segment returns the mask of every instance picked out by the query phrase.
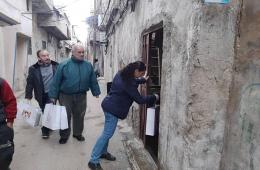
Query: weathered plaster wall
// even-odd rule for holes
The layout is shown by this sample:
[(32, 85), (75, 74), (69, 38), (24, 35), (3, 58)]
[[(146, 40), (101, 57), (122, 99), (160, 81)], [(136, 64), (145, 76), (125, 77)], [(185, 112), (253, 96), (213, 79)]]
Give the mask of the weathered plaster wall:
[(233, 86), (232, 85), (228, 114), (228, 120), (225, 138), (226, 143), (223, 158), (222, 168), (230, 170), (240, 169), (255, 170), (260, 168), (260, 136), (259, 132), (260, 126), (260, 91), (259, 87), (260, 83), (260, 31), (260, 1), (256, 0), (244, 0), (241, 5), (243, 9), (240, 14), (239, 33), (237, 37), (235, 63), (234, 67)]
[[(239, 0), (233, 0), (229, 5), (205, 4), (198, 0), (177, 0), (173, 2), (170, 0), (155, 1), (151, 0), (138, 1), (134, 12), (128, 12), (120, 24), (116, 25), (115, 30), (109, 38), (109, 43), (107, 56), (105, 62), (105, 77), (109, 82), (118, 70), (118, 69), (132, 61), (141, 60), (142, 39), (141, 35), (143, 31), (153, 25), (163, 21), (164, 25), (164, 34), (162, 64), (162, 78), (161, 101), (159, 149), (159, 165), (161, 169), (178, 170), (176, 169), (195, 170), (215, 170), (220, 169), (221, 160), (224, 143), (224, 136), (227, 110), (229, 99), (229, 90), (231, 86), (232, 78), (232, 73), (235, 52), (234, 49), (236, 30), (237, 17), (239, 8)], [(130, 109), (129, 120), (138, 134), (139, 115), (138, 106), (134, 105), (133, 111)]]

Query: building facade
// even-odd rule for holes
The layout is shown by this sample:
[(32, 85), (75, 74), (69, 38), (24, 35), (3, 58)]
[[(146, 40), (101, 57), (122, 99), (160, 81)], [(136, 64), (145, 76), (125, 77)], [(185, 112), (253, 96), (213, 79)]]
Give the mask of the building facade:
[(94, 15), (87, 18), (87, 23), (89, 26), (89, 35), (87, 41), (87, 52), (88, 60), (93, 62), (96, 58), (97, 59), (99, 64), (98, 63), (99, 68), (100, 76), (104, 76), (104, 59), (106, 51), (106, 47), (107, 43), (106, 36), (105, 37), (106, 32), (105, 28), (102, 28), (101, 25), (104, 22), (102, 13), (105, 11), (105, 7), (106, 3), (105, 1), (95, 1), (94, 4)]
[(45, 1), (33, 0), (33, 31), (32, 48), (32, 52), (34, 56), (34, 60), (32, 60), (31, 64), (37, 60), (36, 54), (37, 50), (41, 49), (45, 49), (49, 51), (52, 60), (59, 62), (64, 60), (70, 57), (71, 51), (71, 44), (69, 40), (71, 40), (71, 25), (65, 13), (60, 12), (57, 8), (54, 7), (52, 0)]
[(23, 92), (25, 87), (28, 68), (37, 61), (36, 51), (42, 49), (47, 49), (50, 53), (52, 59), (59, 62), (69, 57), (71, 53), (71, 32), (70, 23), (66, 15), (54, 7), (52, 0), (18, 0), (20, 1), (12, 0), (4, 0), (0, 2), (0, 75), (7, 80), (12, 85), (14, 92)]
[(1, 76), (5, 78), (12, 86), (14, 90), (19, 91), (24, 87), (25, 82), (27, 62), (30, 55), (28, 52), (28, 48), (29, 42), (32, 36), (32, 15), (31, 13), (32, 9), (32, 5), (30, 0), (24, 0), (18, 1), (12, 0), (8, 1), (4, 0), (0, 2), (0, 20), (1, 24), (0, 31), (1, 36), (0, 37), (0, 48), (1, 54), (0, 59), (1, 67), (0, 72), (1, 70)]

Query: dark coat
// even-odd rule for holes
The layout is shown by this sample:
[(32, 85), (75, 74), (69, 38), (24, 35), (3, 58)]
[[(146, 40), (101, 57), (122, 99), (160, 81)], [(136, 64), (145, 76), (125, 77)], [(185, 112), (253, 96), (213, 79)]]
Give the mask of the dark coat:
[[(43, 102), (44, 86), (42, 77), (40, 69), (40, 66), (37, 61), (37, 63), (29, 67), (29, 71), (27, 79), (27, 82), (25, 92), (25, 98), (30, 99), (32, 99), (33, 96), (32, 93), (34, 90), (34, 96), (35, 98), (38, 102), (41, 108), (43, 106)], [(53, 70), (53, 75), (55, 74), (58, 64), (57, 62), (53, 61), (51, 61), (52, 66)]]
[(105, 112), (108, 112), (112, 114), (121, 119), (125, 119), (127, 117), (129, 110), (130, 107), (134, 101), (138, 103), (139, 104), (146, 104), (150, 105), (150, 106), (154, 104), (156, 99), (155, 95), (150, 95), (144, 96), (140, 95), (139, 91), (138, 90), (138, 85), (143, 83), (146, 81), (134, 79), (126, 84), (121, 78), (120, 73), (117, 73), (113, 80), (112, 85), (112, 86), (109, 93), (104, 99), (102, 102), (102, 107)]

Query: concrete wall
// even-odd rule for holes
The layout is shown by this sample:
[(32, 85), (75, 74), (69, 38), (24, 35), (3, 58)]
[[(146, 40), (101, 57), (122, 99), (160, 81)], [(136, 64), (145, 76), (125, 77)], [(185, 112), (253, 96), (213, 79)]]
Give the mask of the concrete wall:
[(260, 81), (260, 32), (258, 31), (260, 28), (260, 2), (257, 0), (246, 0), (248, 1), (243, 1), (242, 8), (243, 9), (240, 14), (239, 33), (237, 36), (236, 47), (236, 53), (234, 69), (233, 84), (232, 88), (230, 89), (231, 93), (229, 104), (227, 121), (226, 136), (225, 140), (226, 142), (223, 158), (223, 169), (234, 170), (232, 169), (251, 170), (255, 170), (260, 168), (260, 137), (259, 133), (260, 125), (260, 87), (259, 89)]
[(4, 68), (5, 63), (5, 59), (4, 54), (5, 56), (4, 51), (4, 43), (3, 34), (3, 30), (1, 26), (0, 28), (0, 37), (3, 37), (1, 38), (0, 39), (0, 57), (1, 55), (0, 60), (0, 67), (1, 65), (0, 70), (0, 76), (3, 77), (4, 77), (5, 73), (5, 66)]
[(32, 0), (33, 5), (34, 7), (33, 11), (36, 12), (45, 12), (51, 10), (53, 10), (53, 0)]
[[(27, 54), (24, 52), (27, 52), (27, 45), (28, 41), (27, 41), (32, 35), (32, 27), (31, 14), (24, 14), (25, 16), (21, 15), (22, 12), (26, 12), (27, 10), (26, 0), (16, 1), (11, 0), (13, 1), (9, 1), (6, 3), (11, 3), (15, 6), (16, 10), (19, 10), (20, 16), (20, 23), (16, 25), (2, 27), (1, 30), (3, 36), (0, 37), (2, 44), (2, 48), (0, 49), (2, 52), (1, 58), (2, 57), (4, 58), (0, 60), (4, 63), (2, 66), (2, 71), (3, 75), (2, 76), (12, 85), (14, 85), (14, 90), (19, 90), (23, 88), (21, 85), (24, 84), (25, 78), (25, 76), (21, 77), (17, 74), (21, 72), (16, 72), (16, 70), (20, 71), (24, 69), (24, 65), (22, 64), (15, 64), (16, 62), (17, 57), (19, 61), (27, 61)], [(30, 7), (29, 13), (31, 10), (31, 2), (30, 5), (29, 3)], [(18, 48), (19, 46), (19, 52), (18, 50), (17, 46)], [(20, 37), (21, 39), (18, 38)]]
[[(45, 48), (49, 51), (51, 59), (55, 61), (60, 61), (62, 60), (61, 56), (62, 56), (61, 52), (65, 53), (64, 49), (59, 49), (58, 46), (59, 41), (55, 36), (48, 33), (44, 28), (40, 27), (37, 23), (37, 16), (35, 15), (33, 15), (33, 29), (32, 48), (32, 57), (29, 62), (31, 66), (33, 64), (38, 61), (37, 60), (36, 52), (41, 49), (42, 49), (42, 41), (45, 41), (47, 44), (47, 48)], [(52, 36), (51, 41), (48, 41), (48, 36)]]
[[(3, 18), (9, 22), (11, 22), (6, 24), (17, 24), (21, 22), (20, 19), (21, 21), (20, 9), (16, 7), (19, 7), (14, 0), (8, 0), (10, 1), (5, 0), (1, 0), (3, 1), (0, 1), (0, 14), (1, 18)], [(1, 21), (0, 24), (1, 26)], [(5, 25), (4, 23), (3, 25)]]
[[(105, 58), (105, 78), (109, 82), (118, 70), (118, 69), (132, 61), (141, 60), (142, 38), (142, 32), (153, 25), (163, 21), (164, 37), (163, 46), (162, 69), (161, 109), (160, 116), (159, 159), (159, 165), (161, 169), (173, 170), (177, 169), (194, 170), (215, 170), (220, 169), (225, 133), (227, 110), (232, 79), (234, 58), (235, 54), (234, 46), (236, 37), (236, 25), (239, 12), (240, 2), (237, 0), (233, 0), (229, 5), (207, 4), (203, 4), (202, 1), (178, 0), (175, 1), (167, 0), (156, 1), (150, 0), (148, 1), (137, 1), (134, 12), (127, 11), (126, 15), (115, 27), (109, 37), (109, 43), (107, 56)], [(133, 105), (128, 118), (138, 135), (139, 115), (139, 110), (137, 105)]]

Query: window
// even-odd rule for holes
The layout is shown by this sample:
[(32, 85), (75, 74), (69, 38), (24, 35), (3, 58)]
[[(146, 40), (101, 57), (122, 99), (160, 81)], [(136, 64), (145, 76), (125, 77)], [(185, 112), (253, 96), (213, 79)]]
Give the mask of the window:
[(46, 49), (47, 48), (47, 44), (46, 41), (42, 41), (42, 49)]
[(31, 37), (28, 41), (27, 53), (28, 55), (32, 55), (32, 50)]

